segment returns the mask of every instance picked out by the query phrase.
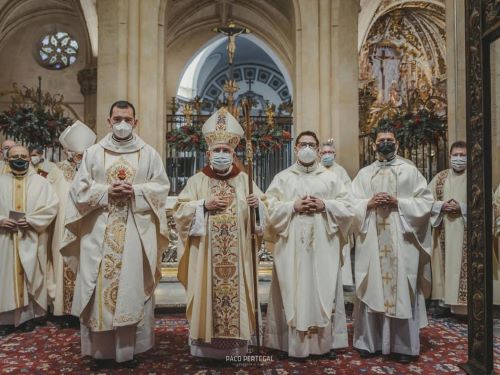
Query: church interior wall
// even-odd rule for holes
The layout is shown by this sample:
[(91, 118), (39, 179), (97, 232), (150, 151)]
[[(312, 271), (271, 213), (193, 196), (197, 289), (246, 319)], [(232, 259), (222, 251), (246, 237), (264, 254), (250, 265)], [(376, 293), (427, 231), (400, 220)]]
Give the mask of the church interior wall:
[[(0, 69), (2, 73), (0, 77), (0, 91), (9, 91), (16, 82), (19, 88), (25, 87), (38, 87), (38, 76), (42, 76), (42, 90), (54, 94), (64, 94), (64, 101), (74, 109), (80, 118), (83, 118), (84, 111), (83, 104), (83, 98), (77, 78), (78, 71), (85, 67), (85, 32), (78, 24), (78, 20), (61, 16), (49, 16), (32, 20), (11, 31), (5, 38), (0, 47), (2, 51), (0, 55)], [(67, 32), (76, 39), (79, 44), (79, 49), (77, 61), (68, 67), (60, 70), (48, 69), (38, 63), (34, 55), (38, 53), (38, 43), (45, 34), (52, 33), (57, 30)], [(11, 104), (9, 96), (2, 96), (0, 100), (0, 105), (3, 110)]]

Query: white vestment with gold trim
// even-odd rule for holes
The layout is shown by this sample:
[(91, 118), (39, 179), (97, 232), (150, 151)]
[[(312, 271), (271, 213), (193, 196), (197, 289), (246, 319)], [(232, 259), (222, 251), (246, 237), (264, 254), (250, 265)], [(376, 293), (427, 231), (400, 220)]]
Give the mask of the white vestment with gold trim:
[[(430, 218), (433, 201), (432, 194), (427, 187), (427, 182), (417, 168), (401, 158), (397, 157), (388, 163), (377, 161), (360, 170), (352, 185), (353, 195), (356, 200), (356, 217), (353, 228), (356, 234), (355, 273), (357, 305), (355, 311), (354, 347), (372, 352), (381, 350), (385, 355), (393, 352), (401, 354), (419, 355), (418, 330), (427, 324), (424, 297), (429, 295), (431, 291), (430, 268), (431, 242)], [(369, 210), (367, 205), (372, 196), (383, 191), (398, 198), (398, 208), (383, 207)]]
[[(166, 250), (168, 229), (165, 206), (169, 189), (169, 183), (159, 154), (136, 136), (127, 143), (115, 142), (109, 133), (105, 138), (85, 152), (79, 169), (70, 190), (70, 198), (66, 212), (66, 229), (61, 250), (66, 262), (77, 273), (71, 314), (80, 317), (81, 326), (82, 354), (99, 359), (112, 358), (119, 362), (131, 360), (135, 354), (151, 349), (154, 342), (154, 308), (153, 293), (161, 275), (160, 266), (162, 253)], [(119, 200), (108, 196), (108, 188), (114, 181), (126, 181), (132, 184), (135, 193), (133, 199)]]
[(31, 227), (30, 229), (12, 233), (0, 228), (0, 325), (11, 324), (16, 326), (26, 321), (45, 314), (47, 309), (47, 294), (46, 281), (48, 228), (57, 214), (58, 199), (48, 181), (30, 170), (25, 177), (17, 178), (10, 173), (0, 174), (0, 219), (9, 218), (9, 211), (15, 211), (24, 212), (26, 220)]

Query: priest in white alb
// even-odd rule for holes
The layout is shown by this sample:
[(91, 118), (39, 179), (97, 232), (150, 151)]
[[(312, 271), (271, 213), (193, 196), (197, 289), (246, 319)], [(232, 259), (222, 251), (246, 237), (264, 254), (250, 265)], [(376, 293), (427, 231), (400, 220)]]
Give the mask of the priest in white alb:
[(467, 154), (466, 143), (462, 141), (455, 141), (450, 148), (450, 168), (438, 173), (429, 184), (429, 188), (433, 194), (434, 200), (431, 219), (433, 243), (433, 248), (431, 264), (432, 268), (432, 300), (436, 300), (439, 304), (432, 315), (434, 318), (445, 317), (450, 313), (463, 315), (467, 315), (467, 187)]
[[(227, 356), (242, 356), (247, 353), (249, 344), (256, 331), (254, 290), (252, 260), (250, 209), (259, 208), (261, 222), (265, 220), (265, 210), (258, 197), (263, 194), (254, 183), (254, 194), (249, 194), (247, 174), (238, 168), (234, 161), (235, 150), (243, 134), (243, 130), (236, 119), (223, 107), (211, 116), (203, 126), (202, 131), (209, 148), (208, 154), (209, 164), (188, 180), (179, 197), (174, 217), (182, 244), (178, 272), (178, 278), (187, 291), (187, 306), (186, 313), (189, 324), (189, 342), (191, 355), (201, 357), (216, 359), (223, 359)], [(257, 233), (262, 233), (263, 227), (259, 224)]]
[(61, 244), (64, 235), (66, 206), (69, 199), (69, 189), (78, 169), (84, 151), (96, 142), (96, 134), (81, 121), (77, 121), (65, 129), (59, 138), (60, 143), (69, 158), (56, 164), (47, 175), (47, 179), (52, 185), (59, 199), (59, 205), (58, 214), (54, 223), (51, 237), (50, 252), (47, 275), (47, 285), (49, 296), (49, 303), (52, 307), (52, 314), (58, 318), (62, 327), (77, 326), (79, 321), (71, 315), (71, 308), (76, 275), (64, 261), (60, 252)]
[(420, 352), (419, 329), (427, 324), (425, 300), (431, 293), (430, 264), (432, 246), (431, 239), (430, 220), (433, 198), (425, 179), (415, 166), (397, 156), (397, 144), (394, 128), (388, 124), (383, 124), (376, 128), (376, 138), (373, 151), (377, 153), (377, 160), (361, 170), (353, 181), (352, 190), (356, 205), (356, 216), (353, 227), (356, 235), (355, 262), (356, 301), (354, 309), (354, 325), (353, 346), (360, 352), (361, 358), (376, 355), (392, 355), (395, 360), (406, 363), (416, 359)]
[(0, 174), (0, 330), (0, 336), (6, 335), (22, 324), (23, 331), (32, 331), (35, 326), (32, 319), (46, 315), (47, 307), (47, 294), (46, 281), (48, 228), (57, 214), (58, 202), (57, 196), (46, 179), (36, 174), (29, 166), (30, 157), (27, 149), (22, 146), (12, 146), (8, 153), (9, 173)]
[(85, 152), (81, 164), (70, 189), (66, 212), (66, 231), (61, 250), (66, 262), (77, 273), (72, 308), (72, 314), (80, 318), (82, 355), (93, 356), (93, 366), (101, 367), (106, 359), (113, 359), (133, 368), (137, 363), (133, 356), (149, 349), (154, 345), (154, 291), (161, 275), (160, 268), (161, 257), (168, 245), (168, 231), (165, 206), (169, 189), (169, 182), (160, 155), (132, 131), (137, 125), (134, 106), (126, 101), (117, 101), (111, 106), (108, 124), (113, 131)]
[[(351, 187), (352, 181), (346, 170), (341, 165), (336, 162), (336, 150), (333, 141), (328, 141), (330, 142), (323, 143), (319, 154), (321, 158), (321, 163), (327, 170), (336, 174), (341, 181), (342, 181), (349, 192), (351, 191)], [(352, 271), (351, 256), (351, 250), (354, 246), (354, 242), (352, 234), (350, 234), (348, 243), (346, 243), (342, 250), (344, 262), (342, 268), (342, 278), (343, 284), (346, 288), (348, 290), (352, 291), (354, 287), (354, 283)]]
[(306, 131), (297, 136), (295, 146), (297, 162), (275, 176), (265, 195), (269, 218), (266, 233), (270, 240), (275, 242), (273, 274), (267, 312), (267, 323), (264, 339), (265, 346), (286, 352), (290, 357), (305, 358), (311, 355), (323, 355), (329, 358), (335, 358), (336, 354), (334, 349), (347, 347), (348, 343), (342, 284), (342, 249), (347, 242), (349, 229), (353, 216), (350, 196), (346, 187), (337, 175), (327, 170), (317, 161), (319, 142), (314, 132)]

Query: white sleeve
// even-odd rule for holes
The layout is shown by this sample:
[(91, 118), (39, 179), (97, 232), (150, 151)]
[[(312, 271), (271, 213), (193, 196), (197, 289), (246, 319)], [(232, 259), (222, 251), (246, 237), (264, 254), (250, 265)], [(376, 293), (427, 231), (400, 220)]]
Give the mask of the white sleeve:
[(193, 221), (192, 221), (189, 233), (189, 236), (203, 236), (206, 234), (205, 225), (205, 217), (204, 200), (199, 200), (195, 202), (196, 206), (196, 209)]

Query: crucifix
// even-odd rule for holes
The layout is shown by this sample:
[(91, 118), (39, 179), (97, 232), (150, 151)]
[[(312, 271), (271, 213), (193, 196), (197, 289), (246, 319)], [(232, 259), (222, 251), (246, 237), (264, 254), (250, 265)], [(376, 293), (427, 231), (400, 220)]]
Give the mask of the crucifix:
[(380, 61), (381, 80), (382, 86), (382, 92), (385, 98), (385, 77), (384, 70), (385, 60), (395, 60), (395, 57), (388, 55), (386, 55), (386, 50), (382, 48), (382, 54), (378, 56), (377, 52), (373, 57), (375, 59)]
[(227, 53), (228, 51), (228, 64), (231, 66), (233, 63), (234, 56), (236, 48), (236, 44), (235, 42), (238, 35), (251, 33), (248, 28), (241, 27), (237, 27), (233, 21), (230, 21), (227, 26), (220, 26), (213, 29), (213, 31), (227, 36), (228, 38)]

